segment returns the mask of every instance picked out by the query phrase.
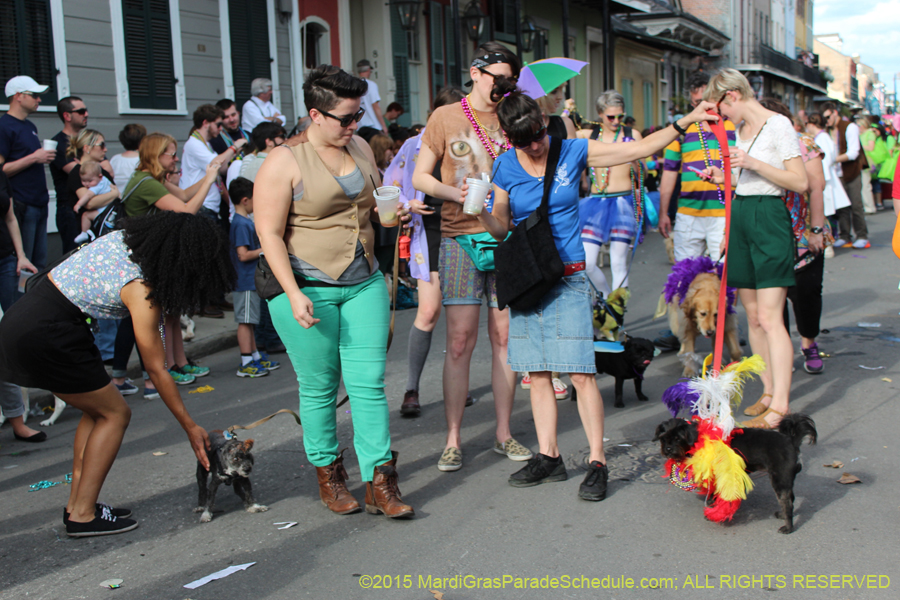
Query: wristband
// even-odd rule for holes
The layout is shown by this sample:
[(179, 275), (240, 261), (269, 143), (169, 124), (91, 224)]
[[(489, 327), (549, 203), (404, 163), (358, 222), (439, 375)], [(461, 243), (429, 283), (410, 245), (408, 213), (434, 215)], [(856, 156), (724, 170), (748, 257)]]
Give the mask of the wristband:
[(681, 127), (677, 122), (677, 120), (674, 120), (672, 124), (673, 128), (682, 136), (686, 135), (687, 132), (686, 129)]
[(234, 145), (230, 145), (228, 149), (232, 151), (236, 154), (238, 153), (237, 149)]

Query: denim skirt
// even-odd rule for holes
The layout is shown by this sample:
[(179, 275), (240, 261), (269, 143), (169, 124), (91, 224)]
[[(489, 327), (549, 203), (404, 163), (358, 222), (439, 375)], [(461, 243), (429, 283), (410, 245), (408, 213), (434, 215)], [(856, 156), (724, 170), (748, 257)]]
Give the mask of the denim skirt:
[(531, 310), (521, 311), (510, 309), (510, 317), (508, 351), (508, 363), (514, 371), (522, 373), (548, 371), (567, 373), (596, 373), (593, 343), (593, 333), (590, 289), (586, 274), (582, 271), (565, 277)]

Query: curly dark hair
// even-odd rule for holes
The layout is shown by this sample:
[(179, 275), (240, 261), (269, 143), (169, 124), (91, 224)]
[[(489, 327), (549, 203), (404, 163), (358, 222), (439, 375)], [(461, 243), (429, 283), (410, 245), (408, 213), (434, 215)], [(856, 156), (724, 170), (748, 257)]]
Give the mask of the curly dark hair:
[(131, 260), (140, 267), (145, 281), (151, 290), (147, 297), (153, 305), (159, 305), (166, 314), (194, 314), (224, 294), (233, 290), (236, 276), (230, 257), (229, 242), (222, 229), (210, 219), (192, 214), (163, 211), (157, 214), (124, 219), (124, 241), (132, 251)]

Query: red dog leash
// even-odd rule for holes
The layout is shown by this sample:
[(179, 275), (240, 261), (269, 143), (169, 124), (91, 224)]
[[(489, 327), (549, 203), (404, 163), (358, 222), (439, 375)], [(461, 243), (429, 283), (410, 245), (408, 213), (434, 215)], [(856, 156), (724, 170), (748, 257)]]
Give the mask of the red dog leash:
[[(724, 126), (723, 119), (721, 115), (718, 121), (708, 123), (719, 145), (722, 168), (724, 175), (724, 185), (725, 215), (726, 219), (724, 237), (724, 243), (725, 249), (720, 287), (712, 368), (713, 374), (718, 374), (722, 365), (722, 355), (725, 330), (725, 323), (727, 308), (727, 281), (728, 249), (731, 215), (732, 189), (731, 181), (732, 177), (731, 164), (727, 135)], [(713, 111), (708, 112), (712, 114), (717, 114)]]

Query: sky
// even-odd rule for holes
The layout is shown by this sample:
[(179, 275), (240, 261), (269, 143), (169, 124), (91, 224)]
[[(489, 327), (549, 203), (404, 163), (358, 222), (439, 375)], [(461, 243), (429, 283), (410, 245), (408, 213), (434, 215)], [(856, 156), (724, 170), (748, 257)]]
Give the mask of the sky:
[(900, 72), (900, 0), (814, 0), (814, 10), (813, 29), (815, 35), (839, 33), (843, 41), (843, 53), (847, 55), (859, 54), (861, 62), (874, 68), (879, 74), (880, 80), (891, 87), (894, 73)]

